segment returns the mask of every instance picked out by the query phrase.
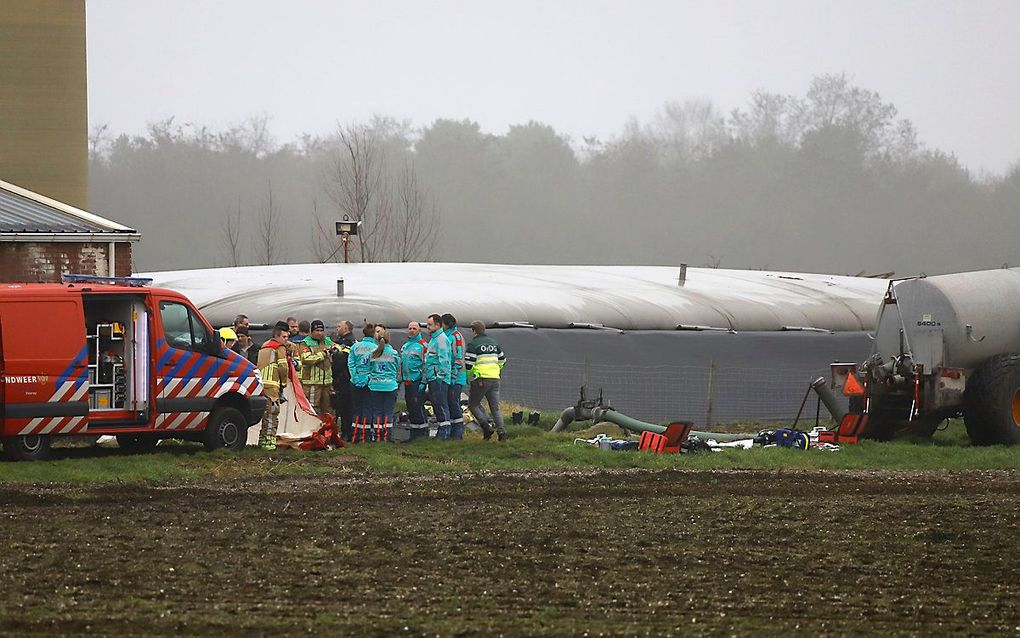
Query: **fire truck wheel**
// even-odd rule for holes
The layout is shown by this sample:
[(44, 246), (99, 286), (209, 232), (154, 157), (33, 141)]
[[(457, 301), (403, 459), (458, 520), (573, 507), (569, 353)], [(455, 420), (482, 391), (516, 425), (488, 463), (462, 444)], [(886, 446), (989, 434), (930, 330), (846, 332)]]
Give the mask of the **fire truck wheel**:
[(119, 447), (124, 450), (130, 453), (145, 453), (152, 452), (156, 447), (159, 441), (155, 436), (139, 435), (117, 435), (116, 439)]
[(242, 450), (246, 444), (248, 427), (244, 417), (241, 412), (234, 408), (223, 406), (213, 412), (206, 429), (203, 444), (208, 451), (224, 448), (234, 451)]
[(48, 457), (52, 440), (49, 435), (33, 435), (31, 436), (14, 436), (2, 438), (4, 453), (7, 458), (14, 461), (28, 461), (43, 460)]
[(994, 356), (977, 368), (967, 385), (964, 398), (964, 419), (969, 437), (974, 445), (1020, 444), (1020, 354), (1006, 353)]

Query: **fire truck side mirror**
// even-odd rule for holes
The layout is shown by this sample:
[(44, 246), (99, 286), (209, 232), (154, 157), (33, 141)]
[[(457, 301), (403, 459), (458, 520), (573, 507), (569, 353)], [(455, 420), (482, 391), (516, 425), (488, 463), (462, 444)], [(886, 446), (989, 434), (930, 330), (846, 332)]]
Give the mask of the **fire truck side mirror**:
[(206, 354), (222, 357), (224, 347), (219, 335), (215, 330), (212, 334), (207, 334), (207, 346), (205, 350)]

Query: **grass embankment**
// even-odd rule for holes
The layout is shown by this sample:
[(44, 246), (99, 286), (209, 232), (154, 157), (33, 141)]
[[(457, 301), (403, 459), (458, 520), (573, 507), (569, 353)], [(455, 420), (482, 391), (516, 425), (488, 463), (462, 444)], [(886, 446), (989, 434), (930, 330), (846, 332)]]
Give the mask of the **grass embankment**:
[[(113, 448), (55, 448), (52, 461), (29, 463), (0, 462), (0, 482), (35, 483), (61, 482), (94, 483), (183, 480), (198, 481), (284, 475), (366, 473), (438, 473), (464, 471), (499, 471), (586, 468), (622, 469), (627, 468), (661, 469), (872, 470), (909, 469), (915, 470), (1020, 469), (1020, 447), (971, 447), (961, 422), (952, 422), (931, 439), (922, 441), (864, 442), (857, 445), (844, 445), (839, 451), (797, 450), (771, 448), (663, 456), (636, 452), (612, 452), (574, 443), (577, 436), (588, 437), (607, 428), (600, 426), (577, 431), (586, 424), (575, 425), (572, 432), (548, 434), (555, 415), (545, 413), (539, 426), (510, 426), (508, 442), (483, 441), (479, 434), (469, 432), (463, 442), (418, 441), (412, 444), (382, 444), (353, 446), (332, 452), (264, 451), (252, 448), (236, 454), (224, 452), (206, 453), (197, 445), (168, 442), (149, 455), (130, 455)], [(732, 424), (712, 429), (755, 432), (765, 424)]]

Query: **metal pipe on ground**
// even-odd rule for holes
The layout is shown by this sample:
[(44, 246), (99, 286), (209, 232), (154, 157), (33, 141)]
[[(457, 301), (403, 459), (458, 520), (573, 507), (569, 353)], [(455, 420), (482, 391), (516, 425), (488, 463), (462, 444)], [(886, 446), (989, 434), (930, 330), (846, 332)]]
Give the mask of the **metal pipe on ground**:
[(556, 423), (551, 430), (553, 432), (559, 432), (564, 430), (575, 418), (575, 407), (569, 407), (564, 409)]
[(826, 407), (836, 424), (841, 423), (843, 418), (847, 412), (843, 409), (838, 400), (829, 388), (825, 378), (819, 377), (811, 383), (811, 389), (814, 390)]
[[(662, 434), (666, 431), (666, 427), (637, 420), (611, 409), (603, 408), (595, 408), (592, 412), (592, 421), (608, 421), (632, 432), (639, 433), (646, 431)], [(738, 433), (723, 433), (696, 431), (691, 431), (689, 435), (704, 439), (713, 439), (719, 442), (742, 440), (753, 438), (756, 434)]]

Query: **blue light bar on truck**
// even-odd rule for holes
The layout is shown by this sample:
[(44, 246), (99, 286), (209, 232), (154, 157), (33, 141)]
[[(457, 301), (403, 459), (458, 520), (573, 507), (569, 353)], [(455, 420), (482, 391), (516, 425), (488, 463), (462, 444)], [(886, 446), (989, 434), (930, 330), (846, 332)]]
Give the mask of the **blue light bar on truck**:
[(99, 284), (122, 285), (137, 287), (146, 287), (152, 284), (153, 278), (129, 277), (114, 277), (90, 275), (78, 274), (64, 274), (61, 278), (62, 283), (69, 284), (81, 284), (86, 283)]

